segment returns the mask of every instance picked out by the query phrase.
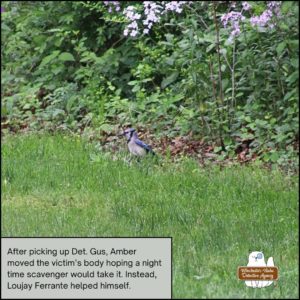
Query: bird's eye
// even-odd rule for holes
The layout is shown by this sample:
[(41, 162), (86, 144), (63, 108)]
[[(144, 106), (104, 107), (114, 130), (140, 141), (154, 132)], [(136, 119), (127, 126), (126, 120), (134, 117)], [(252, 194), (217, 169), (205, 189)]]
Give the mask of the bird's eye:
[(262, 259), (263, 256), (262, 253), (258, 253), (257, 256), (258, 259)]

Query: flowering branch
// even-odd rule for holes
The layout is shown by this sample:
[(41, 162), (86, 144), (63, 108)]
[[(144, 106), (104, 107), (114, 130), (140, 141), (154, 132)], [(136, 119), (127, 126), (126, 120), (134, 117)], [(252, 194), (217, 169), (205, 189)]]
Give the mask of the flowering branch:
[[(160, 22), (163, 16), (171, 12), (178, 14), (182, 13), (184, 9), (193, 9), (193, 6), (197, 5), (197, 2), (191, 1), (142, 1), (136, 4), (127, 6), (125, 9), (121, 10), (121, 1), (103, 1), (109, 12), (122, 13), (125, 18), (128, 22), (123, 32), (124, 36), (136, 37), (140, 34), (148, 34), (152, 28), (156, 23)], [(229, 3), (230, 11), (221, 16), (220, 20), (224, 28), (228, 28), (231, 29), (228, 41), (232, 43), (233, 39), (239, 36), (241, 32), (241, 23), (249, 22), (250, 25), (254, 28), (262, 28), (267, 27), (272, 30), (276, 24), (276, 19), (281, 18), (280, 8), (282, 1), (267, 1), (266, 9), (259, 15), (253, 15), (253, 5), (246, 1), (235, 1), (225, 2), (223, 3)], [(240, 7), (240, 11), (236, 11), (238, 6)], [(206, 25), (202, 18), (199, 19)], [(213, 1), (211, 2), (214, 4), (217, 2)]]

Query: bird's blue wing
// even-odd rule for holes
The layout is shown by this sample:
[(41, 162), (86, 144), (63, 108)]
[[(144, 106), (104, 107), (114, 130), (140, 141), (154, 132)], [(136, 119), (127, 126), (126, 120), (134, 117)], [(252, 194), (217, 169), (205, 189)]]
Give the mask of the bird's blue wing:
[(135, 143), (139, 146), (146, 150), (148, 152), (153, 152), (152, 148), (151, 147), (140, 140), (139, 139), (135, 139)]

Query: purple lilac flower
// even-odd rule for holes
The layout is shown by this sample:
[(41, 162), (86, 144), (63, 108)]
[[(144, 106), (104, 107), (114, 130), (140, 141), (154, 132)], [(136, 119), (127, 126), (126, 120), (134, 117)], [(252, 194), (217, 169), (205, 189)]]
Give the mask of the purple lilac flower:
[(130, 34), (130, 36), (134, 37), (137, 35), (138, 31), (138, 24), (136, 20), (139, 20), (141, 17), (141, 15), (137, 13), (136, 12), (136, 8), (133, 6), (128, 6), (123, 12), (127, 19), (131, 21), (127, 26), (123, 33), (125, 36), (129, 36), (127, 35)]
[(225, 14), (221, 17), (221, 21), (222, 21), (224, 27), (226, 27), (229, 21), (230, 22), (232, 23), (240, 20), (244, 20), (245, 18), (240, 12), (236, 12), (232, 11), (233, 12), (228, 12), (230, 13)]
[[(252, 16), (250, 19), (250, 23), (253, 27), (255, 26), (264, 27), (268, 26), (272, 30), (275, 26), (274, 17), (281, 17), (280, 11), (281, 1), (267, 1), (267, 8), (261, 15), (257, 16)], [(240, 12), (232, 11), (223, 15), (221, 18), (221, 21), (224, 27), (229, 27), (232, 29), (230, 34), (229, 41), (231, 41), (237, 36), (241, 33), (240, 26), (240, 22), (245, 20), (245, 16), (241, 13), (244, 11), (248, 11), (251, 9), (251, 5), (246, 1), (242, 1), (242, 11)], [(231, 5), (231, 8), (236, 6), (234, 1)]]
[(138, 31), (136, 30), (132, 30), (130, 34), (130, 36), (135, 37), (138, 33)]
[[(147, 35), (154, 24), (160, 21), (162, 15), (172, 11), (180, 14), (183, 10), (184, 5), (193, 3), (193, 1), (163, 1), (159, 2), (155, 1), (143, 1), (142, 3), (144, 7), (143, 15), (138, 12), (142, 9), (140, 5), (135, 6), (131, 5), (126, 8), (123, 12), (129, 23), (123, 32), (125, 36), (136, 36), (139, 32), (139, 28), (138, 21), (140, 20), (143, 26), (143, 33)], [(263, 27), (268, 26), (272, 29), (275, 25), (274, 21), (274, 17), (281, 17), (280, 8), (282, 1), (267, 1), (267, 8), (260, 16), (252, 16), (249, 23), (253, 26)], [(241, 1), (242, 11), (238, 12), (232, 11), (222, 16), (221, 21), (224, 27), (229, 27), (232, 29), (230, 35), (230, 40), (239, 35), (241, 31), (240, 28), (240, 22), (245, 20), (245, 16), (242, 15), (243, 11), (248, 11), (252, 8), (248, 1)], [(108, 8), (108, 12), (116, 11), (120, 11), (120, 1), (103, 1)], [(231, 1), (230, 8), (236, 8), (238, 1)], [(224, 0), (219, 2), (225, 2)]]
[(118, 1), (103, 1), (104, 5), (109, 6), (108, 12), (109, 10), (110, 14), (113, 10), (114, 9), (116, 11), (120, 11), (121, 7), (120, 9), (120, 2)]
[[(136, 36), (139, 32), (137, 20), (141, 20), (144, 27), (142, 32), (147, 35), (154, 24), (160, 21), (162, 15), (170, 11), (173, 11), (177, 13), (181, 13), (184, 5), (194, 3), (191, 1), (163, 1), (159, 2), (153, 1), (142, 1), (144, 9), (143, 16), (137, 12), (138, 8), (140, 11), (141, 7), (139, 6), (134, 6), (130, 5), (122, 12), (126, 18), (130, 23), (126, 27), (123, 33), (125, 35)], [(120, 2), (118, 1), (104, 1), (106, 6), (113, 2)]]
[(144, 6), (144, 12), (146, 16), (146, 18), (143, 22), (143, 24), (147, 26), (150, 30), (153, 25), (153, 24), (158, 22), (160, 19), (160, 15), (162, 10), (162, 6), (158, 5), (153, 1), (145, 1), (143, 2)]
[(128, 25), (127, 28), (136, 30), (137, 28), (138, 30), (138, 25), (136, 21), (134, 21)]
[(267, 4), (267, 8), (261, 15), (252, 17), (250, 18), (250, 22), (252, 26), (266, 27), (267, 26), (271, 29), (272, 29), (276, 26), (275, 25), (273, 17), (277, 17), (277, 18), (281, 17), (280, 10), (281, 1), (269, 1)]
[(244, 1), (242, 3), (243, 10), (246, 11), (250, 10), (251, 8), (251, 6), (248, 2)]
[(165, 9), (166, 13), (168, 11), (174, 11), (178, 13), (181, 13), (183, 9), (182, 6), (183, 6), (189, 1), (170, 1), (165, 4)]
[(137, 9), (133, 6), (129, 6), (124, 10), (124, 14), (128, 20), (133, 21), (137, 20), (141, 18), (141, 15), (135, 12), (136, 10)]
[(272, 17), (272, 12), (270, 10), (266, 10), (259, 16), (255, 16), (250, 18), (250, 23), (253, 25), (251, 26), (256, 26), (265, 27), (270, 21)]
[(124, 36), (128, 36), (129, 32), (130, 31), (126, 28), (123, 32)]
[(239, 35), (240, 33), (240, 31), (239, 22), (235, 21), (232, 26), (233, 30), (231, 33), (231, 37), (232, 36), (234, 37)]
[(281, 1), (269, 1), (267, 5), (268, 9), (272, 11), (276, 17), (280, 18), (281, 16), (280, 7), (282, 3)]
[(225, 28), (229, 25), (227, 24), (230, 23), (232, 30), (230, 34), (230, 39), (228, 40), (232, 41), (234, 37), (238, 36), (240, 33), (240, 25), (239, 27), (240, 21), (242, 21), (246, 18), (239, 12), (235, 12), (233, 11), (223, 15), (221, 18), (222, 23)]

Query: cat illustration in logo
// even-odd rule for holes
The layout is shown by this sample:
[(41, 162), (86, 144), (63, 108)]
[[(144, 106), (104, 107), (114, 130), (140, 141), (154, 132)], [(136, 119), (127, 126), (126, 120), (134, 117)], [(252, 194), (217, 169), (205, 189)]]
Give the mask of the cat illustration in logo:
[[(269, 258), (266, 265), (265, 260), (263, 253), (262, 252), (254, 251), (249, 256), (247, 267), (263, 267), (267, 266), (269, 267), (273, 267), (274, 265), (273, 257), (269, 257)], [(258, 281), (252, 280), (248, 281), (249, 280), (245, 281), (245, 283), (248, 287), (257, 288), (261, 288), (269, 286), (274, 282), (272, 281)]]

